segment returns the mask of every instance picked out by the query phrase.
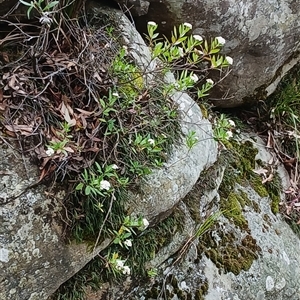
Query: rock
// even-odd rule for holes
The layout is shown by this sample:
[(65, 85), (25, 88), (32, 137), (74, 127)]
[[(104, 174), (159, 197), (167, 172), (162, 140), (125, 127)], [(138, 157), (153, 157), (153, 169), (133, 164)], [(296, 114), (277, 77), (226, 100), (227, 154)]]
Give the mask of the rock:
[[(203, 117), (199, 107), (185, 92), (177, 92), (171, 97), (178, 105), (181, 112), (181, 127), (184, 134), (187, 135), (191, 132), (195, 132), (195, 136), (199, 141), (191, 150), (187, 147), (184, 136), (183, 142), (175, 146), (171, 156), (169, 160), (162, 169), (157, 170), (152, 174), (146, 177), (140, 185), (138, 190), (130, 195), (128, 206), (138, 215), (142, 215), (153, 223), (157, 223), (171, 213), (173, 209), (178, 203), (191, 189), (198, 179), (201, 172), (210, 166), (216, 161), (217, 153), (217, 144), (213, 138), (213, 133), (211, 125), (209, 121)], [(145, 74), (150, 74), (147, 79), (149, 85), (153, 79), (153, 74), (157, 74), (160, 67), (156, 61), (151, 60), (151, 54), (141, 37), (126, 17), (119, 12), (115, 12), (114, 17), (118, 24), (118, 28), (123, 34), (124, 41), (135, 60), (137, 65), (143, 70)], [(164, 80), (171, 83), (175, 81), (174, 76), (169, 72)]]
[[(64, 213), (64, 208), (62, 204), (65, 194), (64, 189), (60, 188), (55, 189), (48, 193), (48, 189), (45, 185), (30, 186), (38, 181), (38, 169), (26, 158), (22, 159), (16, 150), (1, 144), (0, 149), (1, 164), (0, 183), (0, 266), (0, 300), (26, 300), (45, 299), (55, 291), (60, 285), (83, 267), (96, 254), (89, 252), (86, 244), (68, 244), (63, 238), (63, 222), (61, 218)], [(105, 242), (96, 252), (105, 246)]]
[[(150, 263), (154, 267), (159, 268), (158, 275), (155, 279), (137, 287), (133, 286), (129, 293), (119, 297), (120, 291), (117, 286), (111, 289), (110, 299), (128, 299), (133, 300), (150, 299), (198, 299), (213, 300), (217, 299), (290, 300), (298, 300), (300, 295), (299, 281), (300, 275), (300, 259), (298, 253), (300, 242), (298, 237), (280, 215), (273, 213), (271, 209), (275, 200), (273, 194), (276, 189), (280, 198), (284, 200), (284, 194), (279, 191), (287, 188), (288, 181), (279, 181), (284, 185), (280, 188), (274, 181), (271, 185), (271, 193), (267, 193), (264, 185), (253, 179), (239, 181), (233, 172), (240, 172), (220, 161), (210, 169), (204, 178), (200, 178), (194, 190), (184, 200), (184, 206), (180, 207), (185, 213), (187, 222), (183, 234), (186, 238), (175, 236), (169, 245), (159, 251)], [(179, 251), (191, 237), (191, 224), (196, 224), (195, 215), (202, 216), (202, 223), (207, 212), (207, 208), (222, 207), (222, 201), (230, 199), (233, 194), (238, 200), (235, 204), (236, 213), (232, 214), (228, 213), (231, 205), (228, 205), (227, 210), (209, 230), (200, 236), (199, 240), (194, 240), (184, 254)], [(272, 157), (259, 137), (248, 137), (240, 144), (248, 149), (259, 149), (248, 153), (248, 157), (241, 157), (252, 164), (256, 161), (263, 161), (266, 167)], [(284, 168), (278, 168), (276, 176), (285, 180), (290, 178)], [(237, 157), (233, 157), (235, 167), (239, 164)], [(218, 181), (213, 189), (214, 177)], [(197, 222), (196, 229), (202, 224)], [(185, 236), (189, 229), (190, 236)], [(175, 263), (179, 256), (179, 262)]]
[[(46, 185), (35, 184), (38, 180), (38, 169), (25, 157), (20, 156), (11, 148), (5, 148), (3, 143), (0, 147), (1, 166), (0, 181), (0, 218), (1, 222), (0, 233), (0, 267), (2, 271), (0, 275), (0, 299), (7, 300), (13, 299), (24, 300), (46, 299), (65, 281), (71, 277), (78, 271), (100, 251), (106, 247), (111, 242), (106, 240), (93, 252), (88, 251), (86, 244), (67, 243), (63, 238), (63, 227), (61, 216), (65, 214), (63, 203), (66, 194), (64, 186), (56, 186), (49, 191)], [(211, 124), (202, 117), (201, 111), (197, 104), (184, 93), (177, 93), (172, 96), (178, 104), (182, 115), (181, 126), (185, 135), (194, 130), (199, 142), (190, 150), (187, 146), (184, 137), (181, 143), (175, 146), (171, 158), (162, 169), (154, 171), (140, 186), (144, 193), (137, 192), (131, 195), (133, 200), (128, 206), (137, 214), (141, 214), (154, 224), (167, 216), (179, 202), (189, 191), (197, 180), (201, 172), (215, 162), (217, 155), (217, 144), (214, 140)], [(123, 39), (136, 62), (145, 73), (152, 73), (144, 79), (150, 83), (153, 79), (153, 72), (157, 72), (158, 65), (150, 60), (149, 51), (142, 39), (121, 11), (107, 10), (120, 26), (120, 32), (124, 32)], [(169, 74), (166, 80), (174, 81), (173, 75)]]
[(215, 0), (188, 1), (180, 0), (167, 0), (163, 1), (149, 0), (150, 4), (147, 15), (135, 18), (137, 28), (142, 32), (146, 32), (146, 21), (153, 21), (157, 22), (162, 33), (169, 35), (175, 24), (186, 22), (193, 24), (193, 33), (202, 35), (207, 38), (221, 36), (227, 40), (224, 50), (226, 54), (232, 56), (234, 62), (232, 72), (216, 88), (210, 96), (212, 102), (218, 107), (234, 107), (244, 105), (250, 105), (264, 99), (274, 91), (279, 81), (299, 60), (299, 33), (300, 21), (296, 2), (292, 0), (268, 1), (263, 2), (256, 0), (238, 3), (234, 0), (219, 1)]
[(149, 6), (150, 5), (149, 1), (141, 0), (122, 0), (118, 1), (122, 8), (125, 12), (129, 10), (132, 14), (134, 16), (140, 16), (144, 15), (148, 12)]

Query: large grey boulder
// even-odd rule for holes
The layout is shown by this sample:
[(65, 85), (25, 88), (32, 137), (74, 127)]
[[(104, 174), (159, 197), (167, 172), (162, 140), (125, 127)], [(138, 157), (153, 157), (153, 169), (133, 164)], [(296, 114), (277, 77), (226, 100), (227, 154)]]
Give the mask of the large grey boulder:
[[(49, 190), (46, 186), (38, 184), (38, 168), (33, 165), (27, 157), (20, 155), (18, 151), (1, 144), (0, 149), (1, 164), (0, 185), (0, 300), (29, 300), (46, 299), (65, 281), (71, 277), (98, 253), (108, 245), (110, 241), (106, 240), (93, 252), (89, 252), (86, 244), (68, 244), (63, 238), (63, 217), (66, 213), (63, 203), (66, 192), (64, 186), (57, 186)], [(145, 179), (141, 185), (144, 190), (143, 196), (138, 193), (132, 195), (133, 202), (129, 203), (130, 211), (141, 214), (154, 224), (169, 214), (178, 203), (180, 199), (186, 195), (197, 180), (201, 172), (215, 162), (217, 155), (217, 144), (213, 138), (212, 127), (208, 120), (204, 119), (198, 106), (193, 100), (184, 93), (177, 93), (172, 96), (178, 104), (182, 115), (182, 131), (186, 134), (194, 130), (199, 141), (192, 149), (188, 149), (184, 138), (178, 145), (174, 145), (174, 152), (162, 170), (154, 170), (152, 175)], [(150, 76), (144, 79), (151, 82), (156, 72), (157, 64), (151, 61), (149, 50), (135, 29), (124, 15), (119, 11), (106, 11), (120, 27), (125, 44), (144, 73), (151, 72)], [(174, 81), (170, 73), (165, 80)]]
[[(50, 189), (43, 185), (35, 184), (38, 180), (38, 168), (31, 163), (29, 159), (21, 156), (18, 151), (2, 143), (0, 147), (1, 167), (0, 180), (0, 287), (0, 300), (29, 300), (45, 299), (55, 291), (60, 285), (83, 267), (96, 254), (89, 252), (86, 244), (68, 244), (63, 237), (64, 226), (62, 217), (65, 213), (65, 209), (62, 204), (66, 193), (63, 188)], [(96, 252), (105, 246), (105, 242)]]
[[(185, 215), (184, 229), (182, 233), (174, 235), (171, 242), (157, 253), (149, 265), (158, 269), (158, 276), (147, 283), (134, 286), (127, 292), (121, 287), (112, 286), (108, 291), (109, 299), (127, 299), (132, 300), (161, 299), (246, 300), (300, 300), (300, 259), (298, 253), (300, 242), (299, 238), (279, 214), (274, 214), (271, 209), (273, 199), (271, 194), (261, 195), (262, 191), (244, 178), (241, 182), (237, 181), (224, 195), (224, 189), (231, 176), (235, 178), (237, 170), (226, 168), (226, 163), (219, 161), (204, 177), (200, 178), (193, 192), (186, 197), (179, 207)], [(208, 211), (220, 206), (225, 197), (227, 202), (232, 195), (236, 195), (235, 201), (228, 205), (227, 209), (233, 208), (242, 213), (239, 217), (237, 213), (232, 214), (232, 218), (226, 213), (205, 233), (198, 239), (192, 239), (194, 232), (202, 224), (194, 218), (196, 214), (204, 223)], [(273, 159), (262, 140), (257, 137), (252, 138), (246, 137), (243, 143), (247, 148), (252, 144), (259, 150), (254, 160), (260, 163), (253, 168), (258, 171), (263, 161), (267, 169), (267, 165)], [(289, 177), (283, 166), (278, 165), (275, 175), (279, 178), (282, 185), (281, 190), (287, 189), (289, 185)], [(284, 202), (284, 194), (279, 192), (280, 197)]]
[[(150, 4), (146, 15), (135, 18), (137, 29), (145, 31), (147, 21), (154, 21), (158, 23), (161, 31), (168, 35), (176, 23), (190, 22), (193, 26), (193, 33), (208, 37), (222, 36), (227, 42), (224, 49), (225, 53), (233, 58), (234, 62), (232, 71), (227, 78), (218, 85), (211, 97), (211, 101), (216, 105), (222, 107), (233, 107), (247, 104), (251, 104), (263, 99), (274, 91), (278, 83), (287, 71), (299, 61), (299, 34), (300, 22), (298, 5), (296, 0), (263, 1), (255, 0), (238, 2), (234, 0), (221, 1), (217, 0), (195, 0), (191, 1), (179, 0), (166, 0), (162, 1), (148, 0)], [(134, 8), (134, 2), (144, 2), (140, 0), (131, 2)]]
[[(140, 184), (138, 190), (134, 194), (130, 195), (129, 207), (136, 207), (132, 210), (138, 215), (142, 215), (150, 221), (157, 222), (171, 213), (173, 209), (178, 203), (191, 189), (198, 179), (201, 172), (211, 166), (217, 160), (217, 143), (213, 138), (213, 133), (211, 123), (203, 117), (199, 106), (186, 93), (177, 91), (171, 97), (178, 106), (181, 113), (181, 129), (185, 136), (179, 145), (175, 145), (174, 149), (170, 158), (163, 168), (146, 177)], [(120, 12), (113, 10), (113, 16), (118, 23), (118, 28), (123, 34), (123, 41), (127, 46), (136, 63), (146, 74), (145, 79), (150, 86), (157, 80), (161, 67), (158, 60), (152, 60), (150, 51), (143, 40), (129, 20)], [(187, 135), (193, 131), (198, 141), (190, 150), (185, 141)], [(174, 76), (169, 72), (165, 78), (165, 82), (174, 83), (175, 81)]]

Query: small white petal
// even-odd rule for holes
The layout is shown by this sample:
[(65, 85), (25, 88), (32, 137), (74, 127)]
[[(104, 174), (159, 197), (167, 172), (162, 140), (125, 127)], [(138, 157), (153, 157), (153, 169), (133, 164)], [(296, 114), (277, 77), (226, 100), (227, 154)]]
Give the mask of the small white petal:
[(193, 38), (198, 41), (202, 41), (203, 40), (202, 36), (198, 35), (193, 35)]
[(51, 148), (47, 148), (49, 149), (44, 152), (47, 154), (47, 156), (51, 156), (56, 152)]
[(112, 167), (112, 169), (116, 170), (120, 168), (115, 164), (114, 164), (110, 167)]
[(199, 79), (197, 75), (195, 74), (193, 74), (189, 77), (195, 82), (197, 82)]
[(207, 79), (206, 82), (211, 85), (215, 84), (213, 83), (215, 82), (211, 79)]
[(189, 27), (187, 28), (192, 29), (192, 24), (191, 24), (187, 22), (186, 21), (183, 25), (186, 27)]
[(235, 127), (235, 122), (232, 120), (230, 120), (228, 121), (231, 126), (234, 127)]
[(143, 218), (143, 221), (142, 219), (144, 229), (146, 229), (149, 225), (149, 223), (147, 219)]
[(132, 247), (132, 241), (129, 239), (128, 239), (124, 241), (124, 245), (126, 245), (128, 247)]
[(216, 37), (216, 39), (220, 45), (224, 45), (226, 41), (225, 40), (223, 37), (219, 36), (220, 37)]
[(131, 271), (129, 267), (128, 266), (124, 266), (122, 271), (124, 275), (125, 274), (130, 275)]
[(109, 190), (111, 186), (111, 185), (108, 181), (104, 180), (103, 179), (100, 183), (100, 190)]
[(156, 142), (152, 139), (148, 139), (148, 143), (152, 145), (156, 144), (154, 143)]
[(124, 261), (119, 259), (116, 259), (116, 268), (120, 270), (121, 269), (123, 269), (124, 265)]
[(182, 47), (178, 47), (179, 54), (182, 58), (184, 56), (184, 52)]
[(228, 64), (231, 65), (233, 64), (233, 60), (230, 56), (226, 56), (226, 58), (225, 58)]
[(205, 54), (203, 52), (197, 49), (194, 49), (194, 52), (198, 55), (200, 55), (198, 56)]
[(153, 21), (149, 21), (147, 24), (150, 26), (158, 26), (156, 25), (158, 24)]
[(232, 138), (233, 137), (233, 133), (231, 131), (227, 131), (226, 133), (228, 137), (228, 138)]

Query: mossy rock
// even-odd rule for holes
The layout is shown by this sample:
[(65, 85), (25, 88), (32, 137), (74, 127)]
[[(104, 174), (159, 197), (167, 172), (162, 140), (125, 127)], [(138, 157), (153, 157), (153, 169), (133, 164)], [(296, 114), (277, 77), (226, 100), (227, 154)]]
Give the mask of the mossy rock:
[(256, 241), (249, 233), (243, 238), (239, 241), (234, 233), (232, 232), (226, 234), (219, 228), (214, 232), (220, 237), (217, 244), (211, 233), (206, 233), (201, 239), (198, 245), (198, 249), (199, 253), (205, 253), (206, 256), (213, 261), (218, 268), (223, 269), (225, 273), (231, 272), (237, 276), (242, 270), (247, 271), (252, 266), (253, 261), (257, 259), (261, 249), (256, 243)]

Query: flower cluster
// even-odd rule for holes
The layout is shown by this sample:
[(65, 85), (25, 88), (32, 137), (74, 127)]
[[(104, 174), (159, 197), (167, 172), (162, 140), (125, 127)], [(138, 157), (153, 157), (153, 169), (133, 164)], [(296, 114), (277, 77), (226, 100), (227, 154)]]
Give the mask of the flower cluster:
[(115, 264), (116, 271), (117, 270), (121, 272), (125, 275), (130, 275), (131, 271), (129, 267), (125, 265), (124, 266), (125, 261), (120, 259), (116, 259)]
[(219, 118), (215, 121), (214, 136), (214, 137), (217, 141), (224, 142), (227, 140), (228, 140), (233, 137), (233, 133), (235, 130), (236, 125), (234, 121), (230, 119), (229, 119), (223, 114), (221, 114)]
[[(198, 34), (190, 35), (189, 33), (193, 28), (192, 24), (186, 22), (173, 29), (171, 40), (165, 38), (163, 42), (158, 38), (159, 34), (155, 32), (159, 26), (155, 22), (149, 21), (147, 26), (148, 30), (148, 36), (149, 44), (152, 49), (152, 54), (153, 58), (159, 57), (168, 67), (171, 64), (183, 63), (183, 71), (181, 67), (176, 83), (173, 86), (175, 90), (183, 91), (192, 88), (197, 84), (197, 92), (198, 98), (202, 98), (208, 95), (209, 90), (213, 87), (214, 83), (210, 78), (199, 89), (199, 83), (200, 79), (197, 74), (198, 68), (210, 62), (210, 66), (208, 65), (211, 69), (223, 69), (233, 64), (233, 60), (232, 57), (220, 54), (221, 48), (225, 45), (226, 41), (222, 36), (218, 36), (210, 41), (204, 40), (202, 36)], [(193, 72), (187, 71), (193, 69)], [(189, 68), (185, 66), (191, 66)]]

